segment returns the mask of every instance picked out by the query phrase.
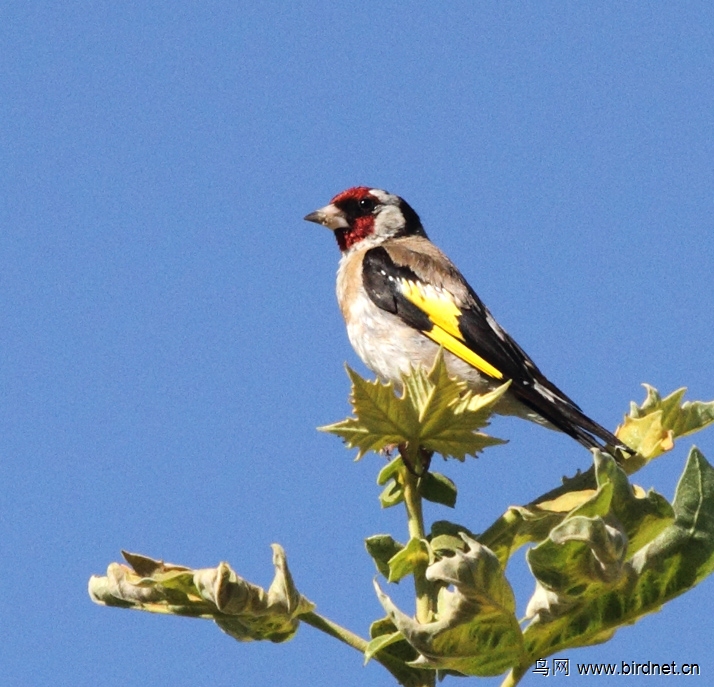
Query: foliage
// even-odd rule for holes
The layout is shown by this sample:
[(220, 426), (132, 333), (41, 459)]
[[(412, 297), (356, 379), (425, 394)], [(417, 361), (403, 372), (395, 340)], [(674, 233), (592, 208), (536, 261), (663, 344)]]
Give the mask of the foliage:
[(273, 547), (274, 580), (267, 591), (243, 579), (234, 572), (227, 563), (220, 563), (216, 568), (193, 570), (185, 567), (154, 560), (145, 556), (122, 552), (130, 567), (116, 563), (110, 564), (105, 577), (91, 576), (89, 584), (89, 595), (95, 603), (160, 613), (212, 619), (227, 633), (239, 641), (267, 639), (275, 643), (289, 640), (297, 631), (300, 616), (313, 610), (314, 605), (298, 593), (288, 569), (284, 549), (275, 543)]
[(469, 390), (466, 383), (449, 377), (440, 354), (430, 372), (418, 366), (404, 380), (404, 390), (401, 396), (396, 394), (392, 384), (366, 381), (348, 367), (347, 371), (352, 383), (351, 402), (356, 416), (319, 429), (340, 436), (350, 448), (355, 447), (359, 449), (357, 460), (370, 450), (380, 450), (390, 445), (405, 445), (409, 457), (416, 462), (418, 449), (439, 453), (446, 458), (453, 457), (463, 461), (467, 455), (475, 455), (487, 447), (505, 442), (476, 431), (487, 425), (495, 405), (508, 388), (509, 382), (488, 393), (479, 396)]
[[(508, 384), (483, 395), (475, 395), (461, 382), (450, 378), (440, 355), (431, 370), (417, 368), (405, 377), (401, 394), (390, 385), (366, 381), (350, 369), (353, 416), (321, 429), (338, 436), (361, 457), (371, 450), (393, 456), (378, 474), (381, 506), (405, 505), (411, 538), (405, 544), (384, 533), (367, 538), (366, 546), (379, 574), (390, 584), (413, 576), (416, 595), (416, 616), (401, 611), (375, 580), (375, 589), (387, 616), (373, 622), (367, 641), (316, 613), (313, 604), (299, 594), (292, 580), (282, 548), (274, 544), (275, 579), (267, 591), (240, 578), (225, 562), (213, 569), (193, 570), (133, 554), (124, 554), (129, 566), (111, 563), (106, 576), (90, 578), (90, 597), (99, 604), (211, 619), (235, 639), (284, 641), (294, 636), (301, 620), (344, 642), (382, 664), (403, 686), (426, 687), (443, 675), (490, 676), (509, 672), (503, 685), (515, 685), (534, 662), (564, 649), (606, 642), (620, 627), (631, 624), (697, 584), (714, 570), (714, 470), (697, 448), (691, 448), (672, 503), (651, 489), (648, 493), (628, 481), (631, 475), (673, 447), (675, 440), (714, 423), (714, 403), (683, 402), (684, 388), (663, 398), (650, 386), (642, 406), (632, 405), (616, 435), (636, 452), (632, 456), (593, 451), (594, 467), (526, 505), (512, 506), (480, 535), (447, 520), (436, 521), (426, 533), (421, 510), (422, 498), (454, 508), (458, 489), (449, 478), (429, 470), (432, 453), (462, 461), (501, 441), (481, 432)], [(530, 544), (526, 558), (536, 582), (523, 622), (515, 617), (516, 599), (504, 573), (508, 560), (520, 547)]]

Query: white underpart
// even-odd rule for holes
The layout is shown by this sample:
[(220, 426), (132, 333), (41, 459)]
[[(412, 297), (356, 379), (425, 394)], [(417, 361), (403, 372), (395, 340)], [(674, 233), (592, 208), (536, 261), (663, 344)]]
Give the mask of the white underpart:
[[(400, 318), (377, 307), (364, 291), (351, 302), (349, 312), (346, 316), (348, 337), (355, 350), (364, 363), (384, 381), (392, 381), (400, 385), (402, 376), (410, 371), (412, 366), (421, 365), (430, 368), (440, 347), (420, 332), (402, 322)], [(497, 383), (481, 374), (478, 370), (446, 351), (445, 359), (451, 373), (468, 381), (473, 388), (482, 391), (493, 388)], [(337, 277), (338, 299), (345, 289), (344, 276), (347, 254), (341, 259)]]
[[(367, 366), (385, 382), (392, 381), (397, 388), (401, 388), (401, 380), (414, 366), (421, 365), (429, 370), (440, 347), (425, 335), (407, 325), (397, 316), (378, 308), (363, 290), (360, 296), (351, 301), (349, 312), (345, 316), (349, 340), (358, 355)], [(444, 356), (450, 374), (465, 380), (474, 391), (482, 393), (494, 388), (501, 383), (484, 375), (472, 366), (446, 350)], [(550, 427), (544, 419), (524, 406), (507, 393), (498, 404), (497, 411), (502, 414), (516, 415)], [(337, 277), (337, 287), (338, 299), (342, 302), (341, 294), (346, 291), (345, 268), (348, 258), (346, 253), (341, 259)], [(443, 291), (438, 287), (428, 285), (423, 287), (428, 295), (443, 298)]]

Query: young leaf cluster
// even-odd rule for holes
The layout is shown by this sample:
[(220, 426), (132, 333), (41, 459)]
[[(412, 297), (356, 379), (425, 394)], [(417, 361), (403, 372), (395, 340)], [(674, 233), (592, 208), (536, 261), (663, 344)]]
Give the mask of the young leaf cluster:
[[(111, 563), (105, 576), (90, 578), (90, 597), (99, 604), (211, 619), (236, 640), (286, 641), (294, 635), (301, 620), (362, 652), (366, 660), (378, 660), (404, 687), (433, 687), (438, 676), (494, 676), (510, 671), (503, 684), (513, 687), (535, 661), (567, 649), (605, 642), (617, 631), (696, 585), (714, 570), (714, 470), (696, 447), (691, 449), (672, 504), (653, 490), (646, 492), (628, 478), (654, 458), (672, 449), (675, 440), (714, 423), (714, 403), (683, 402), (683, 388), (663, 398), (649, 385), (643, 405), (632, 405), (616, 435), (637, 452), (630, 456), (594, 452), (594, 467), (525, 505), (514, 505), (479, 535), (461, 525), (442, 520), (425, 529), (421, 506), (422, 498), (454, 508), (457, 488), (453, 481), (429, 470), (432, 454), (462, 460), (502, 441), (481, 433), (507, 384), (479, 397), (449, 375), (440, 355), (431, 370), (416, 369), (404, 378), (400, 393), (392, 385), (366, 381), (350, 369), (353, 417), (321, 429), (340, 437), (362, 457), (367, 451), (397, 453), (379, 473), (382, 506), (406, 505), (409, 535), (406, 544), (385, 533), (367, 538), (365, 547), (388, 584), (414, 578), (417, 614), (401, 611), (377, 581), (374, 588), (387, 616), (373, 622), (368, 641), (315, 613), (314, 607), (295, 587), (281, 546), (273, 545), (275, 577), (268, 591), (241, 579), (225, 562), (213, 569), (195, 570), (125, 553), (129, 566)], [(523, 545), (531, 545), (525, 556), (534, 578), (535, 589), (522, 622), (515, 616), (516, 600), (504, 573), (510, 558)]]
[[(421, 622), (400, 611), (377, 584), (377, 593), (388, 617), (373, 624), (367, 658), (390, 652), (395, 656), (416, 654), (410, 665), (431, 668), (443, 674), (496, 675), (511, 668), (510, 684), (514, 684), (535, 661), (562, 650), (607, 641), (616, 630), (661, 607), (663, 603), (690, 588), (714, 569), (714, 472), (698, 450), (691, 451), (673, 505), (653, 490), (646, 492), (629, 482), (627, 476), (673, 445), (673, 439), (706, 427), (714, 418), (714, 403), (681, 403), (683, 390), (663, 399), (649, 386), (647, 399), (641, 407), (634, 406), (619, 431), (631, 446), (643, 450), (620, 467), (611, 455), (595, 451), (595, 467), (527, 506), (513, 506), (481, 535), (473, 535), (461, 526), (440, 520), (424, 539), (411, 538), (405, 546), (386, 534), (368, 538), (365, 544), (379, 571), (389, 582), (398, 582), (408, 575), (417, 576), (428, 559), (425, 577), (436, 584), (437, 608), (428, 622)], [(511, 555), (526, 543), (536, 544), (526, 556), (537, 583), (527, 611), (526, 625), (522, 630), (515, 616), (511, 590), (503, 572)], [(379, 482), (399, 474), (396, 459), (381, 471)]]
[(221, 563), (215, 568), (194, 570), (183, 566), (165, 563), (142, 555), (122, 552), (129, 565), (110, 563), (106, 576), (91, 576), (89, 583), (89, 594), (93, 601), (102, 605), (136, 609), (155, 613), (179, 615), (211, 619), (225, 632), (239, 641), (264, 640), (279, 642), (290, 640), (297, 630), (301, 616), (312, 611), (315, 606), (297, 591), (289, 571), (284, 550), (279, 545), (273, 544), (274, 580), (267, 591), (245, 580), (236, 574), (227, 563)]

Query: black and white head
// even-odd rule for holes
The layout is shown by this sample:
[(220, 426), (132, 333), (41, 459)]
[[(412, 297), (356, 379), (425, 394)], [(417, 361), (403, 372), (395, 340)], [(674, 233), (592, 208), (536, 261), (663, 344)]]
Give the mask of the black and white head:
[(364, 241), (368, 241), (370, 245), (378, 245), (386, 239), (413, 235), (426, 236), (419, 217), (409, 204), (401, 198), (382, 190), (361, 186), (348, 189), (335, 196), (328, 205), (307, 215), (305, 220), (324, 225), (333, 231), (341, 251), (345, 252)]

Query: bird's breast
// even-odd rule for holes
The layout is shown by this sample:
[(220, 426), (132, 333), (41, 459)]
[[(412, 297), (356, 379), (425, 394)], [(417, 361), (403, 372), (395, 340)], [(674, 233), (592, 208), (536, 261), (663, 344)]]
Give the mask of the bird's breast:
[[(337, 297), (346, 325), (349, 339), (354, 349), (365, 364), (382, 379), (400, 385), (402, 377), (414, 367), (421, 365), (429, 369), (440, 347), (420, 331), (404, 323), (398, 315), (381, 309), (371, 300), (362, 284), (362, 264), (361, 255), (347, 255), (342, 258), (337, 277)], [(469, 382), (474, 389), (485, 390), (492, 386), (492, 380), (488, 380), (474, 368), (447, 351), (444, 358), (451, 373)]]

